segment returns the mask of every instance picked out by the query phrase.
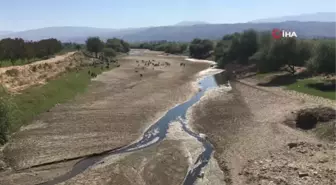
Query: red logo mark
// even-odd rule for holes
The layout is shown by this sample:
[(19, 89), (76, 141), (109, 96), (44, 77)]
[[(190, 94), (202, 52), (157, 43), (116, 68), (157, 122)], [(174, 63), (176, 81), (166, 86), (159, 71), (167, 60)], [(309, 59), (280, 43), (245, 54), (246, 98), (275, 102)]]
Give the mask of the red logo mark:
[(280, 39), (282, 36), (282, 31), (278, 29), (273, 29), (272, 31), (272, 35), (274, 39)]

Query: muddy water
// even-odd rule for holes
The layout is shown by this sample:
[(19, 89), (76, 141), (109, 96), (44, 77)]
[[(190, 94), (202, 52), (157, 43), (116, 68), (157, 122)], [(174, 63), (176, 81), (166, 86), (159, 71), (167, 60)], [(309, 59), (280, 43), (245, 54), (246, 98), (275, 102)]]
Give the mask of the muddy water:
[(223, 72), (218, 74), (206, 77), (199, 82), (202, 91), (199, 92), (186, 102), (179, 105), (171, 109), (160, 119), (147, 130), (144, 134), (141, 140), (127, 146), (85, 158), (75, 164), (70, 172), (64, 175), (60, 176), (56, 178), (51, 181), (40, 184), (41, 185), (51, 185), (63, 182), (83, 172), (90, 167), (93, 166), (103, 160), (107, 156), (129, 152), (132, 152), (149, 147), (161, 141), (166, 138), (167, 133), (170, 123), (174, 121), (180, 121), (182, 125), (183, 130), (190, 135), (194, 137), (203, 144), (204, 150), (198, 157), (190, 171), (188, 171), (184, 180), (184, 185), (192, 185), (197, 179), (203, 167), (207, 165), (208, 161), (210, 160), (213, 149), (212, 145), (206, 139), (201, 137), (187, 128), (186, 115), (187, 110), (193, 105), (198, 102), (208, 89), (214, 88), (220, 85), (228, 83)]

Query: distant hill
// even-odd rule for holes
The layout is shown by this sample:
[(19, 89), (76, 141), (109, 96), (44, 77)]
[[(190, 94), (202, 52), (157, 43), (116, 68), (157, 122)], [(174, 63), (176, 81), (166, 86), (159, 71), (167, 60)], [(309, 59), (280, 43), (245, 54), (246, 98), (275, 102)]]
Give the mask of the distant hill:
[(180, 22), (174, 25), (177, 26), (187, 26), (200, 25), (209, 24), (209, 23), (201, 21), (184, 21)]
[(317, 13), (305, 14), (289, 16), (270, 18), (262, 19), (251, 21), (253, 23), (262, 23), (279, 22), (294, 21), (298, 21), (305, 22), (309, 21), (320, 22), (336, 22), (336, 12), (321, 12)]
[(0, 35), (7, 35), (14, 32), (10, 31), (1, 31), (0, 29)]
[[(149, 41), (158, 40), (181, 41), (190, 41), (195, 38), (219, 39), (223, 37), (224, 35), (236, 32), (241, 32), (248, 29), (254, 29), (258, 31), (270, 31), (275, 28), (295, 31), (299, 37), (306, 38), (313, 38), (322, 37), (335, 38), (336, 26), (335, 22), (303, 21), (295, 21), (275, 22), (281, 18), (274, 19), (266, 19), (275, 21), (271, 23), (255, 23), (255, 22), (231, 24), (210, 24), (198, 21), (185, 21), (177, 24), (177, 25), (156, 27), (117, 29), (102, 28), (82, 27), (53, 27), (37, 29), (0, 35), (0, 39), (7, 37), (19, 37), (28, 40), (39, 40), (47, 38), (56, 38), (64, 42), (71, 42), (84, 43), (88, 36), (98, 36), (103, 40), (114, 37), (121, 38), (130, 42)], [(316, 13), (321, 15), (319, 20), (322, 20), (322, 15), (326, 15), (329, 13)], [(291, 19), (289, 17), (280, 19)], [(301, 20), (303, 20), (303, 15), (301, 15)], [(306, 20), (309, 16), (305, 15)], [(311, 17), (312, 20), (315, 17)]]
[(290, 30), (296, 31), (297, 35), (302, 38), (325, 37), (330, 37), (335, 38), (335, 22), (331, 23), (325, 22), (282, 22), (280, 23), (250, 23), (228, 24), (215, 24), (201, 25), (187, 26), (183, 27), (175, 26), (155, 27), (140, 31), (135, 33), (123, 35), (122, 38), (129, 41), (143, 41), (160, 40), (183, 41), (189, 41), (197, 37), (199, 38), (216, 39), (222, 38), (225, 34), (230, 34), (236, 32), (241, 32), (248, 29), (254, 29), (260, 31), (270, 31), (275, 28)]
[(134, 32), (142, 30), (144, 28), (137, 28), (121, 29), (123, 30), (117, 29), (104, 28), (82, 27), (73, 27), (67, 26), (69, 27), (50, 27), (30, 30), (18, 32), (12, 32), (8, 34), (0, 34), (0, 38), (11, 37), (11, 38), (18, 37), (22, 38), (26, 40), (38, 40), (50, 38), (56, 38), (64, 42), (78, 42), (83, 43), (87, 37), (94, 36), (98, 36), (104, 39), (108, 38), (114, 35), (119, 35), (119, 33), (127, 34), (134, 33)]

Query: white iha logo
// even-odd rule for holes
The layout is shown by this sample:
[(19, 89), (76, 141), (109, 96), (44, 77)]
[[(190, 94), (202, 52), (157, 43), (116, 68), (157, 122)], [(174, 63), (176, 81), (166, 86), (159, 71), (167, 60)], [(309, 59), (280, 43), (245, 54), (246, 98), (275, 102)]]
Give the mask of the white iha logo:
[(297, 35), (295, 31), (289, 31), (277, 29), (273, 29), (272, 31), (272, 35), (274, 39), (286, 38), (297, 37)]

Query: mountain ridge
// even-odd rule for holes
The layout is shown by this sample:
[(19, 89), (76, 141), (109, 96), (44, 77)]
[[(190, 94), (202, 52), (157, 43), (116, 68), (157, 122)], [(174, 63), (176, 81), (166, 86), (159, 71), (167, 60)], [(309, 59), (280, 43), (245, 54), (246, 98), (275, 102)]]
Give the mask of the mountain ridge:
[[(263, 19), (244, 23), (216, 24), (199, 21), (183, 21), (173, 25), (153, 27), (131, 28), (116, 29), (110, 28), (99, 28), (83, 26), (82, 27), (70, 26), (48, 27), (16, 32), (4, 32), (0, 31), (0, 39), (8, 37), (12, 38), (19, 37), (28, 40), (38, 40), (50, 38), (55, 38), (60, 40), (63, 42), (73, 42), (84, 43), (88, 36), (98, 36), (105, 40), (114, 37), (121, 38), (131, 42), (158, 40), (181, 41), (189, 41), (195, 38), (220, 39), (223, 35), (237, 32), (241, 32), (247, 29), (254, 29), (258, 31), (269, 31), (275, 28), (287, 29), (295, 31), (299, 37), (307, 38), (322, 37), (330, 37), (335, 38), (335, 25), (336, 21), (319, 21), (310, 17), (313, 15), (323, 15), (325, 17), (332, 17), (329, 15), (336, 15), (334, 12), (319, 12), (321, 13), (309, 14), (304, 14), (291, 16), (287, 16), (275, 18)], [(300, 21), (299, 17), (306, 17), (306, 21)], [(290, 20), (277, 22), (282, 19), (288, 19)], [(272, 20), (275, 22), (267, 22), (267, 20)], [(322, 20), (321, 17), (317, 20)]]
[(273, 22), (271, 23), (277, 22), (294, 21), (307, 22), (311, 21), (320, 22), (336, 22), (336, 12), (317, 12), (315, 13), (309, 13), (297, 15), (293, 15), (277, 17), (266, 18), (254, 20), (249, 22), (250, 23), (268, 23)]
[(204, 21), (182, 21), (178, 23), (177, 23), (174, 25), (172, 26), (188, 26), (199, 25), (210, 24)]

